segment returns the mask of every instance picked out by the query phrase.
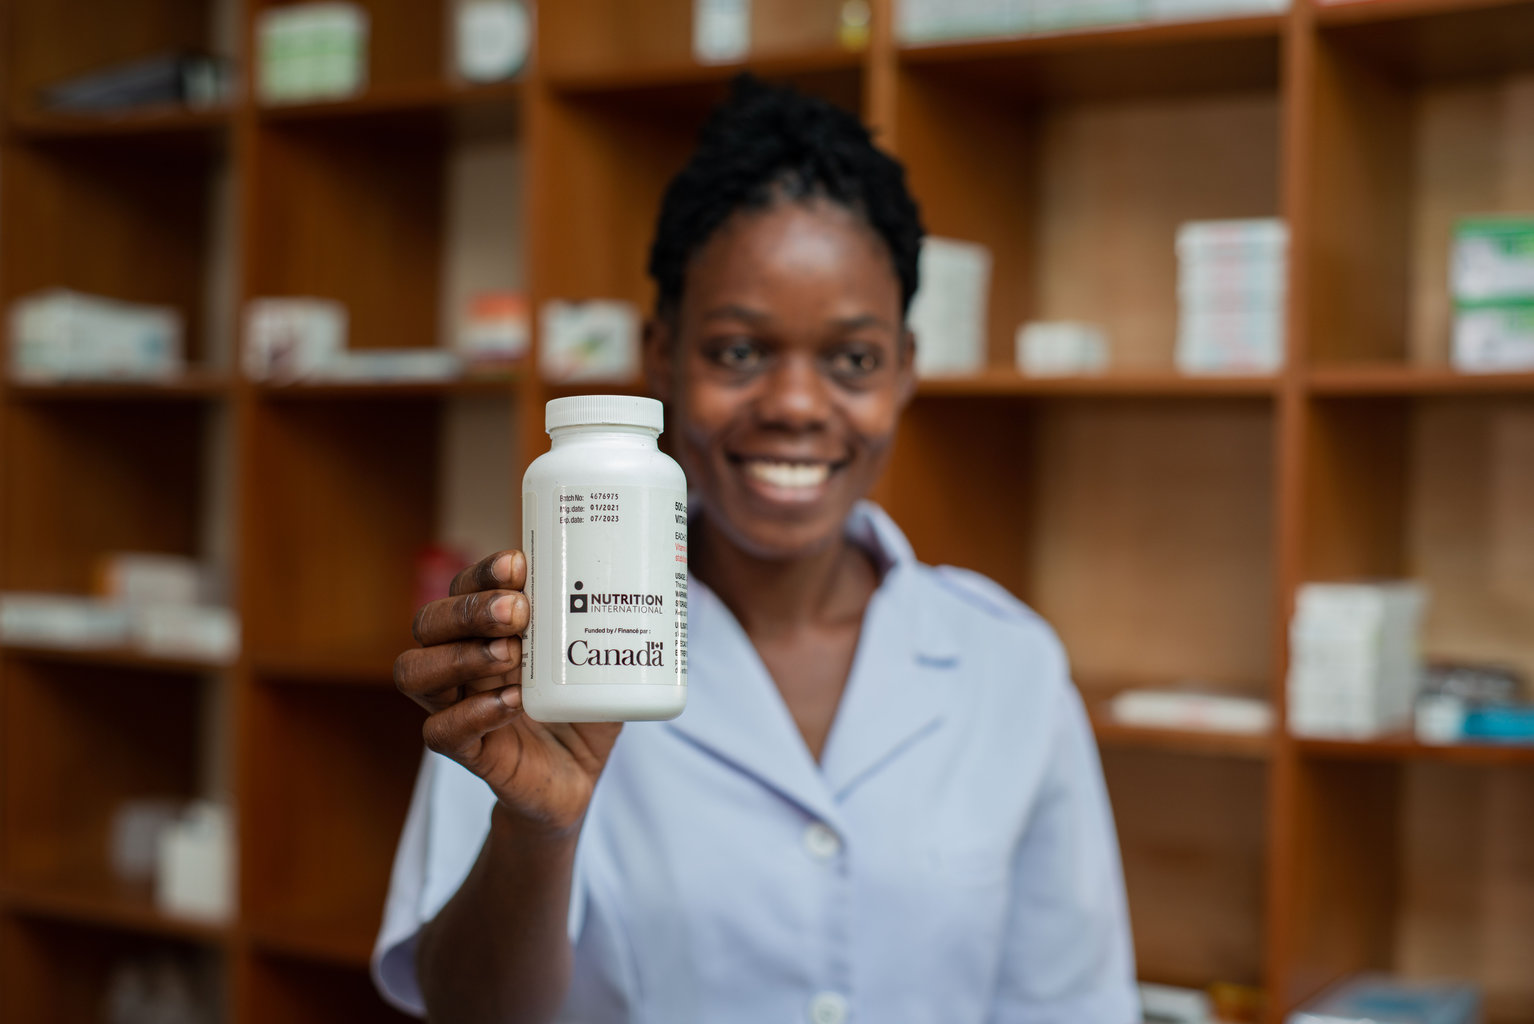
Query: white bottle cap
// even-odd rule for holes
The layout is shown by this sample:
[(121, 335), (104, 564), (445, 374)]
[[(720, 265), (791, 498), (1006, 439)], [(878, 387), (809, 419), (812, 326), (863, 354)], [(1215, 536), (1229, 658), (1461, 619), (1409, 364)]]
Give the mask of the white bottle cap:
[(584, 395), (553, 399), (546, 404), (546, 432), (565, 427), (606, 425), (638, 427), (662, 432), (663, 428), (663, 404), (657, 400), (645, 397), (621, 395)]

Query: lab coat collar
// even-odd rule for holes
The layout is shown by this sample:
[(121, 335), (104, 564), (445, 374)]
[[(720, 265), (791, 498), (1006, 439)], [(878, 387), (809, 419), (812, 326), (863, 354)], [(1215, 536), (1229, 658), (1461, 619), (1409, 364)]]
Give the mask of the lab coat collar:
[(820, 765), (813, 760), (775, 686), (742, 627), (721, 600), (697, 580), (690, 580), (690, 678), (687, 710), (670, 727), (694, 743), (759, 780), (822, 820), (837, 824), (837, 803), (872, 773), (937, 729), (943, 719), (941, 687), (958, 666), (957, 644), (934, 610), (937, 599), (907, 540), (887, 515), (871, 502), (857, 505), (847, 523), (847, 534), (872, 553), (884, 573), (867, 609), (850, 676)]

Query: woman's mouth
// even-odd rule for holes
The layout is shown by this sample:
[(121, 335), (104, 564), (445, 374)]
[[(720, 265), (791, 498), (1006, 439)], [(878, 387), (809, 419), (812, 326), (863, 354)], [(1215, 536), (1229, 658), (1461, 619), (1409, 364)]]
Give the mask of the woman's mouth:
[(744, 464), (746, 473), (753, 478), (773, 487), (785, 489), (805, 489), (819, 486), (829, 477), (830, 467), (827, 463), (804, 463), (751, 460)]
[(735, 457), (730, 460), (740, 468), (745, 481), (751, 491), (770, 502), (799, 504), (817, 501), (825, 494), (828, 482), (833, 473), (844, 464), (821, 460), (788, 460), (765, 457)]

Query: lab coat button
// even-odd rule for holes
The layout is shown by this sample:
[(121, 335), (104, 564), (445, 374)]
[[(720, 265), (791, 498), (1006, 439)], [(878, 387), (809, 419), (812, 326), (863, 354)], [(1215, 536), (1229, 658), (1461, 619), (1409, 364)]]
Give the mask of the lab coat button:
[(821, 992), (811, 1000), (809, 1008), (809, 1019), (812, 1024), (844, 1024), (849, 1015), (849, 1006), (846, 997), (836, 992)]
[(841, 840), (833, 829), (820, 821), (808, 826), (803, 836), (804, 847), (811, 857), (820, 862), (830, 861), (840, 853), (842, 845)]

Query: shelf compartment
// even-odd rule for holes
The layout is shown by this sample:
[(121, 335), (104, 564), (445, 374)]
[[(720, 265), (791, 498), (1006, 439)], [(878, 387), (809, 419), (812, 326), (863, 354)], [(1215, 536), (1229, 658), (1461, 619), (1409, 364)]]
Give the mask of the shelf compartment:
[[(1526, 211), (1534, 206), (1534, 160), (1525, 144), (1527, 73), (1534, 68), (1534, 5), (1514, 4), (1419, 5), (1380, 1), (1345, 6), (1360, 8), (1356, 16), (1325, 10), (1326, 17), (1371, 19), (1321, 31), (1315, 45), (1315, 84), (1304, 94), (1310, 107), (1300, 113), (1315, 124), (1306, 159), (1297, 169), (1296, 192), (1302, 199), (1295, 236), (1295, 256), (1308, 280), (1297, 282), (1304, 298), (1296, 335), (1307, 349), (1309, 365), (1328, 371), (1391, 364), (1437, 378), (1450, 363), (1454, 302), (1448, 286), (1455, 224), (1462, 218)], [(1405, 57), (1391, 40), (1406, 32), (1428, 50), (1450, 54), (1463, 47), (1459, 68), (1436, 68), (1436, 59)], [(1497, 54), (1516, 50), (1520, 63), (1500, 61)], [(1462, 39), (1475, 25), (1475, 43)], [(1399, 7), (1401, 18), (1386, 18)]]
[(9, 32), (12, 39), (26, 44), (14, 46), (8, 62), (9, 111), (33, 110), (40, 91), (63, 80), (159, 53), (178, 51), (232, 53), (233, 41), (220, 38), (225, 29), (214, 15), (216, 5), (203, 0), (123, 0), (107, 8), (75, 11), (63, 10), (49, 0), (20, 0), (10, 5)]
[(1422, 638), (1424, 656), (1435, 662), (1463, 661), (1502, 664), (1534, 674), (1534, 534), (1527, 525), (1534, 520), (1534, 396), (1451, 395), (1317, 398), (1307, 419), (1303, 579), (1320, 581), (1368, 578), (1414, 578), (1426, 585), (1429, 596)]
[(1534, 951), (1534, 903), (1529, 900), (1529, 854), (1534, 838), (1525, 809), (1534, 797), (1534, 776), (1526, 765), (1407, 762), (1328, 756), (1300, 759), (1296, 777), (1295, 849), (1302, 851), (1291, 907), (1293, 930), (1281, 930), (1289, 942), (1290, 987), (1278, 1000), (1281, 1013), (1338, 976), (1358, 970), (1396, 971), (1410, 977), (1461, 977), (1483, 987), (1485, 1018), (1495, 1023), (1525, 1020), (1534, 1004), (1534, 985), (1526, 966)]
[(1015, 366), (1015, 331), (1029, 321), (1075, 320), (1095, 324), (1107, 333), (1112, 373), (1166, 379), (1175, 376), (1179, 318), (1176, 234), (1183, 222), (1278, 216), (1281, 102), (1276, 86), (1177, 95), (1094, 98), (1024, 96), (1000, 84), (978, 82), (944, 65), (905, 64), (901, 66), (894, 138), (930, 234), (984, 244), (992, 256), (986, 363), (1000, 372)]
[(282, 757), (274, 758), (249, 750), (243, 773), (241, 845), (243, 923), (254, 941), (330, 963), (364, 964), (381, 920), (391, 865), (423, 749), (420, 731), (425, 714), (408, 699), (391, 690), (290, 686), (258, 679), (246, 707), (251, 735), (281, 737)]
[(196, 556), (203, 544), (202, 509), (213, 497), (206, 486), (205, 449), (212, 439), (204, 407), (195, 402), (155, 403), (116, 399), (91, 402), (13, 404), (5, 413), (8, 457), (3, 472), (10, 496), (4, 534), (4, 588), (86, 594), (90, 590), (95, 559), (113, 551), (147, 551)]
[(109, 862), (112, 816), (123, 801), (138, 798), (194, 799), (213, 784), (217, 768), (209, 758), (216, 752), (204, 738), (215, 704), (211, 687), (181, 673), (11, 660), (4, 666), (4, 719), (7, 730), (1, 750), (8, 827), (3, 850), (6, 888), (74, 894), (81, 900), (144, 907), (145, 896), (118, 884)]
[(1216, 772), (1204, 761), (1177, 753), (1108, 747), (1102, 750), (1104, 773), (1115, 815), (1135, 936), (1137, 967), (1141, 976), (1199, 988), (1215, 980), (1258, 985), (1263, 975), (1263, 907), (1266, 865), (1267, 769), (1261, 761), (1240, 757), (1223, 760)]
[(245, 571), (248, 577), (244, 611), (245, 642), (251, 650), (301, 661), (354, 653), (395, 652), (414, 644), (409, 630), (415, 612), (414, 568), (418, 552), (437, 537), (441, 411), (438, 405), (406, 398), (364, 403), (306, 402), (264, 406), (251, 425), (249, 479), (261, 481), (265, 501), (247, 525)]
[(898, 57), (904, 65), (950, 75), (1016, 96), (1088, 99), (1208, 92), (1276, 89), (1280, 78), (1281, 46), (1286, 18), (1274, 14), (1169, 23), (1142, 23), (1044, 34), (903, 46)]
[(998, 580), (1043, 615), (1060, 634), (1079, 679), (1189, 681), (1261, 693), (1272, 675), (1274, 608), (1274, 411), (1270, 404), (1230, 398), (1186, 403), (1124, 398), (1021, 404), (1007, 398), (977, 398), (961, 402), (918, 402), (906, 412), (896, 444), (899, 457), (877, 495), (902, 525), (923, 561), (969, 566)]
[(104, 1005), (117, 967), (131, 963), (148, 965), (171, 961), (184, 970), (199, 1006), (213, 1019), (221, 1019), (225, 998), (225, 957), (205, 944), (168, 937), (148, 937), (137, 933), (24, 916), (0, 917), (0, 1013), (5, 1019), (50, 1024), (67, 1024), (104, 1019)]
[(366, 971), (360, 966), (309, 962), (305, 959), (262, 951), (250, 955), (244, 981), (245, 991), (241, 1001), (244, 1019), (255, 1021), (283, 1021), (287, 1024), (332, 1024), (337, 1021), (360, 1024), (407, 1024), (415, 1019), (401, 1014), (386, 1005), (376, 991)]
[(8, 308), (17, 298), (61, 287), (118, 300), (174, 308), (181, 316), (185, 361), (195, 376), (225, 355), (233, 273), (228, 258), (234, 219), (229, 162), (221, 151), (200, 146), (109, 159), (94, 145), (60, 145), (51, 139), (26, 139), (6, 147), (0, 184), (9, 218), (3, 259), (7, 272), (0, 303)]

